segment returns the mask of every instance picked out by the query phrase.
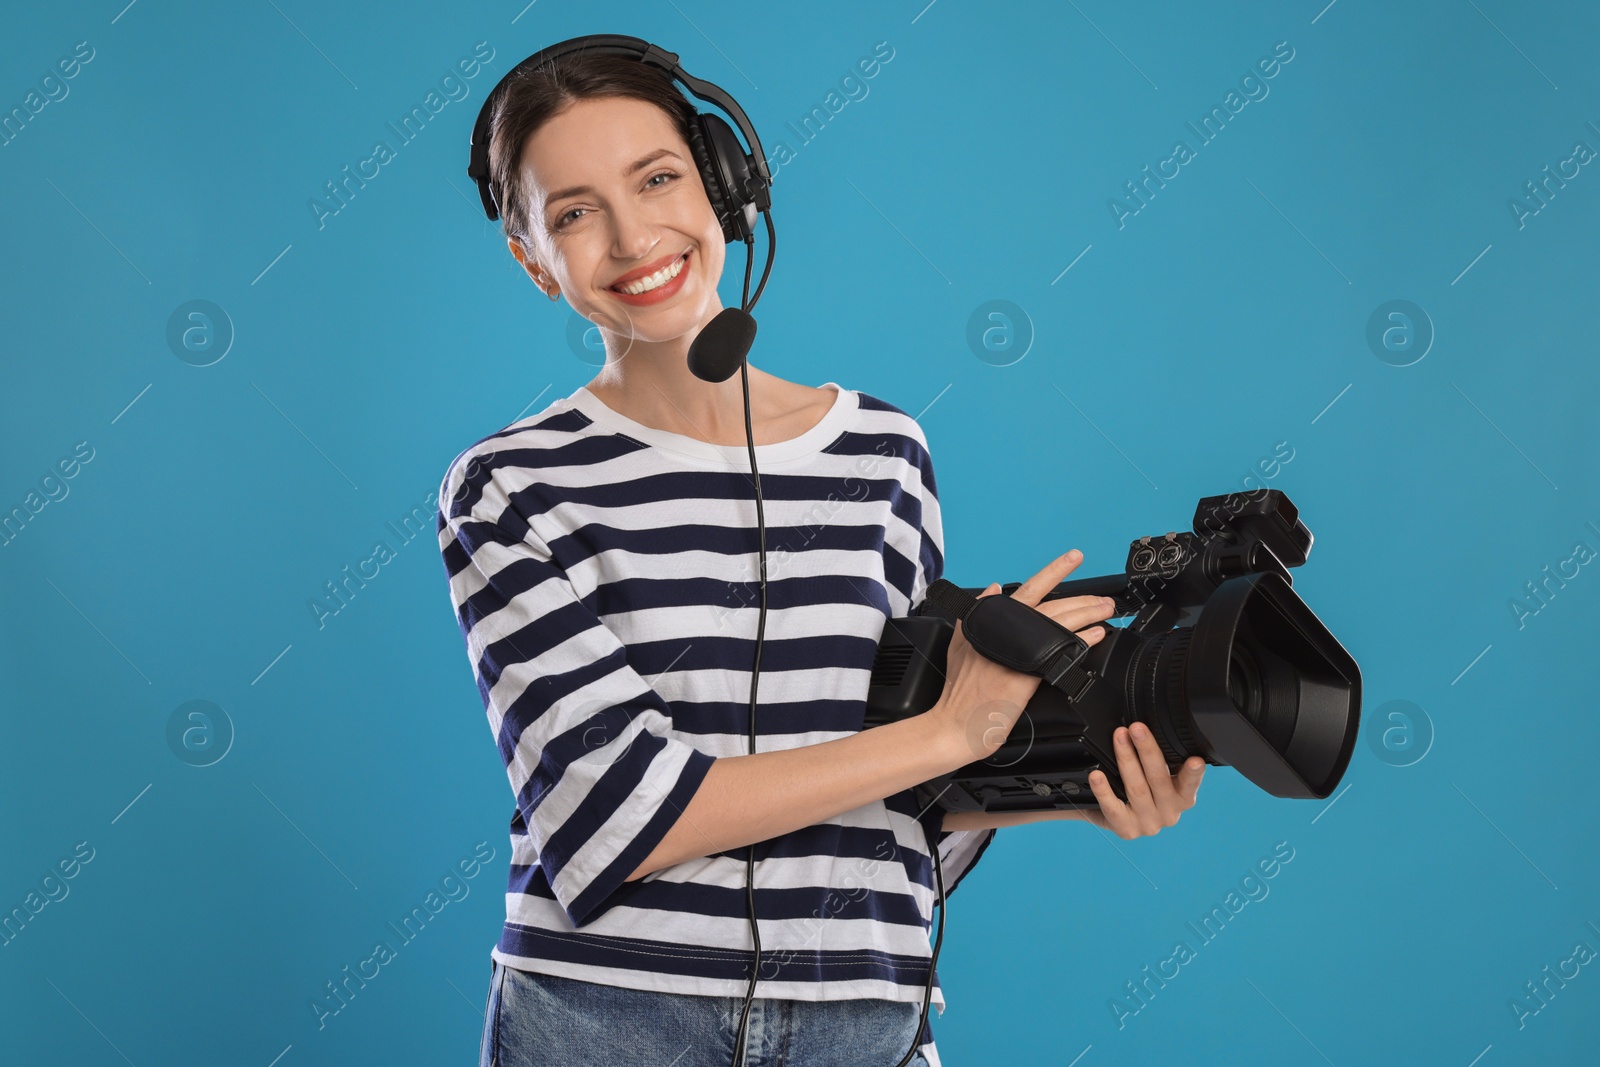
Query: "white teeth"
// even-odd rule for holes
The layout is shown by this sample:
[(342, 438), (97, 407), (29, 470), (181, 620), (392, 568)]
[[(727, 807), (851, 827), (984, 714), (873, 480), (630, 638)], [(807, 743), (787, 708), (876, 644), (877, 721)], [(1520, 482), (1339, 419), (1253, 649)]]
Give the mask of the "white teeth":
[(616, 287), (621, 292), (631, 295), (638, 295), (659, 287), (670, 281), (678, 275), (686, 263), (686, 253), (672, 263), (651, 275), (622, 287)]

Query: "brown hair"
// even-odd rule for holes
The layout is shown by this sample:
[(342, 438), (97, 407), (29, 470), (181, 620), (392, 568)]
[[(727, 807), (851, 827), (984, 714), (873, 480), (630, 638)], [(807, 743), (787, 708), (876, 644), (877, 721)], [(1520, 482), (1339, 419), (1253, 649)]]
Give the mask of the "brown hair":
[(499, 206), (503, 233), (531, 247), (530, 191), (521, 162), (526, 142), (544, 123), (580, 99), (600, 97), (628, 97), (656, 105), (668, 115), (687, 145), (691, 143), (695, 107), (679, 92), (668, 74), (656, 67), (628, 57), (579, 53), (515, 73), (507, 82), (491, 116), (489, 152), (491, 189)]

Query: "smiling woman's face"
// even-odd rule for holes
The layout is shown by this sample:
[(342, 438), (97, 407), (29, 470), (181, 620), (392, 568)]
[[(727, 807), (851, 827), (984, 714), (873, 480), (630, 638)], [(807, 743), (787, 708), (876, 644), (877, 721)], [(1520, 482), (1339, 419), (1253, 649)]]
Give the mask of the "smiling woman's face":
[(656, 105), (628, 97), (581, 98), (547, 121), (526, 142), (521, 161), (530, 189), (530, 233), (534, 247), (524, 251), (512, 240), (512, 251), (542, 289), (555, 285), (579, 314), (619, 336), (661, 342), (695, 331), (722, 308), (715, 288), (725, 261), (726, 243), (689, 150), (670, 117)]

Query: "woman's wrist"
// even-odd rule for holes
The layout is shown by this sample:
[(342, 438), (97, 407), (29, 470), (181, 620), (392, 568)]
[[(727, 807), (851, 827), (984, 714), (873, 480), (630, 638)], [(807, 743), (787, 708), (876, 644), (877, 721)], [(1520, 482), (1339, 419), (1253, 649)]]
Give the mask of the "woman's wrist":
[(953, 725), (951, 720), (945, 713), (941, 700), (915, 718), (926, 732), (926, 746), (940, 769), (937, 774), (947, 774), (983, 757), (972, 752), (969, 743), (962, 730)]

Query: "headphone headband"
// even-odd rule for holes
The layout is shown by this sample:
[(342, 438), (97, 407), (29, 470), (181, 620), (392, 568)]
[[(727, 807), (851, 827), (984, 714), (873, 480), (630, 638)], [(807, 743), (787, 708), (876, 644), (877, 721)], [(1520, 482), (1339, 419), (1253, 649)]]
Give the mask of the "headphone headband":
[(694, 96), (718, 107), (733, 119), (750, 149), (751, 189), (742, 191), (759, 211), (770, 209), (771, 176), (757, 133), (744, 111), (730, 95), (714, 84), (688, 75), (682, 68), (677, 55), (636, 37), (611, 34), (596, 34), (570, 39), (542, 49), (516, 65), (491, 90), (482, 106), (471, 135), (468, 174), (477, 183), (484, 210), (491, 221), (499, 219), (500, 213), (491, 188), (489, 156), (490, 130), (493, 114), (509, 82), (520, 73), (575, 53), (587, 51), (636, 59), (661, 70), (680, 83)]

